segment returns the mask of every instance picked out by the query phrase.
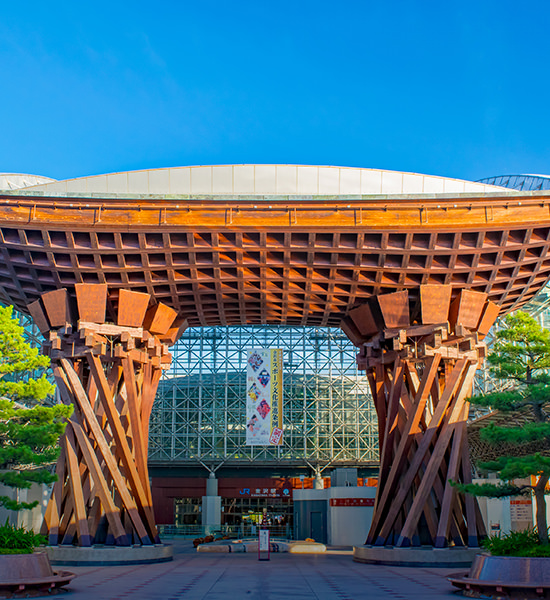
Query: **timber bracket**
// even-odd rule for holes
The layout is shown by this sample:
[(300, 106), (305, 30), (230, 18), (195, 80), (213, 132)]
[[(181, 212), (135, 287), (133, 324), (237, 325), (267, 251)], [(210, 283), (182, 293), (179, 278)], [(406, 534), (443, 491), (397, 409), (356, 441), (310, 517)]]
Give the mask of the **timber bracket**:
[(499, 314), (499, 306), (487, 300), (487, 294), (462, 289), (451, 302), (452, 287), (440, 285), (420, 285), (417, 303), (410, 305), (408, 291), (375, 296), (369, 302), (351, 310), (342, 322), (342, 329), (359, 349), (357, 367), (367, 373), (378, 418), (380, 458), (380, 472), (374, 514), (366, 544), (404, 546), (430, 545), (440, 548), (453, 545), (477, 547), (480, 537), (486, 534), (477, 501), (474, 497), (460, 493), (450, 482), (471, 483), (472, 473), (467, 443), (466, 426), (469, 409), (467, 398), (471, 395), (475, 372), (486, 356), (486, 346), (483, 340)]
[[(50, 545), (67, 544), (86, 546), (99, 543), (109, 545), (154, 544), (160, 542), (155, 523), (147, 464), (149, 421), (161, 373), (172, 363), (169, 348), (183, 332), (187, 325), (172, 308), (160, 303), (151, 305), (151, 295), (122, 289), (108, 300), (107, 284), (76, 284), (73, 296), (64, 288), (45, 293), (27, 308), (46, 340), (42, 348), (50, 358), (60, 397), (63, 402), (74, 406), (73, 414), (60, 441), (61, 451), (56, 467), (57, 480), (47, 507), (41, 533), (48, 536)], [(113, 323), (106, 320), (107, 307), (113, 298), (117, 308), (109, 307)]]

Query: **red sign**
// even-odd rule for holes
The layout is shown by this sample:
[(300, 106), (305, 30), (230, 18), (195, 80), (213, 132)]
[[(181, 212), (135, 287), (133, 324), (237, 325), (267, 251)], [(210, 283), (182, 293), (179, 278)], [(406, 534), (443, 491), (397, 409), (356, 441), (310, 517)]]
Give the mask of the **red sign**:
[(281, 439), (283, 434), (283, 430), (279, 428), (275, 427), (272, 431), (271, 436), (269, 440), (269, 444), (272, 445), (278, 445), (281, 443)]
[(363, 506), (374, 507), (375, 498), (331, 498), (330, 501), (330, 506), (348, 507)]

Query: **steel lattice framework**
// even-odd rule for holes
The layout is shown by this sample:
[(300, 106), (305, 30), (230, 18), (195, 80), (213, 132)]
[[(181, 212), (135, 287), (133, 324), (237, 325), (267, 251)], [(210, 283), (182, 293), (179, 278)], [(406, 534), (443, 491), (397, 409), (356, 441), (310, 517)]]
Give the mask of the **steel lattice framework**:
[[(266, 464), (310, 464), (314, 466), (339, 465), (371, 465), (378, 460), (376, 418), (366, 377), (357, 371), (354, 347), (340, 330), (310, 327), (265, 326), (195, 328), (186, 332), (173, 351), (173, 365), (160, 385), (151, 422), (149, 460), (151, 465), (166, 464), (195, 464), (199, 461), (214, 467), (219, 464), (246, 464), (256, 460)], [(251, 447), (245, 445), (246, 351), (254, 347), (274, 347), (283, 349), (284, 363), (284, 433), (282, 447)]]
[(27, 315), (16, 310), (13, 310), (13, 318), (17, 319), (19, 323), (24, 329), (24, 336), (27, 342), (33, 347), (41, 347), (44, 339), (35, 323), (34, 322), (31, 316)]
[[(477, 181), (481, 183), (509, 188), (520, 191), (537, 191), (550, 189), (550, 176), (544, 175), (506, 175), (487, 177)], [(550, 328), (550, 289), (548, 283), (532, 300), (525, 305), (523, 309), (537, 319), (544, 328)], [(474, 387), (474, 394), (485, 393), (501, 389), (507, 385), (492, 376), (489, 369), (485, 366), (477, 372)], [(487, 345), (490, 349), (494, 341), (494, 333), (500, 326), (500, 318), (486, 340)], [(481, 410), (477, 409), (476, 416), (487, 413), (487, 409)]]
[(550, 189), (550, 176), (544, 175), (503, 175), (485, 178), (478, 181), (478, 182), (513, 189), (520, 191), (533, 191), (546, 190)]

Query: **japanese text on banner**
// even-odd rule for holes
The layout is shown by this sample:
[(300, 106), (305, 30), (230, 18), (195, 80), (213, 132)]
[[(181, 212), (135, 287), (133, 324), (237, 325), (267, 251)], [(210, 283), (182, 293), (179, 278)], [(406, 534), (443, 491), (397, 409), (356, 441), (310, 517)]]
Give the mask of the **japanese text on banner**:
[(280, 445), (282, 441), (282, 401), (283, 393), (282, 370), (282, 349), (261, 349), (257, 348), (248, 351), (247, 370), (246, 427), (246, 445)]

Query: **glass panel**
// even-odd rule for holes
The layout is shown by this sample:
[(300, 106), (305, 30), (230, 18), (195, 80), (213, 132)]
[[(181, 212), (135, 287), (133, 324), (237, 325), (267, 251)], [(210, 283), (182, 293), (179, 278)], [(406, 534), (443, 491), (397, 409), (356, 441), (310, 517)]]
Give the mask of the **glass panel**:
[[(340, 329), (333, 328), (270, 326), (190, 328), (173, 349), (173, 363), (160, 384), (151, 420), (149, 457), (151, 464), (206, 462), (210, 464), (230, 464), (249, 463), (251, 459), (265, 463), (306, 459), (319, 464), (351, 464), (358, 466), (376, 463), (378, 458), (376, 417), (366, 376), (356, 370), (356, 350)], [(245, 445), (245, 425), (246, 351), (254, 347), (283, 349), (284, 365), (283, 445), (279, 447), (251, 447)]]

